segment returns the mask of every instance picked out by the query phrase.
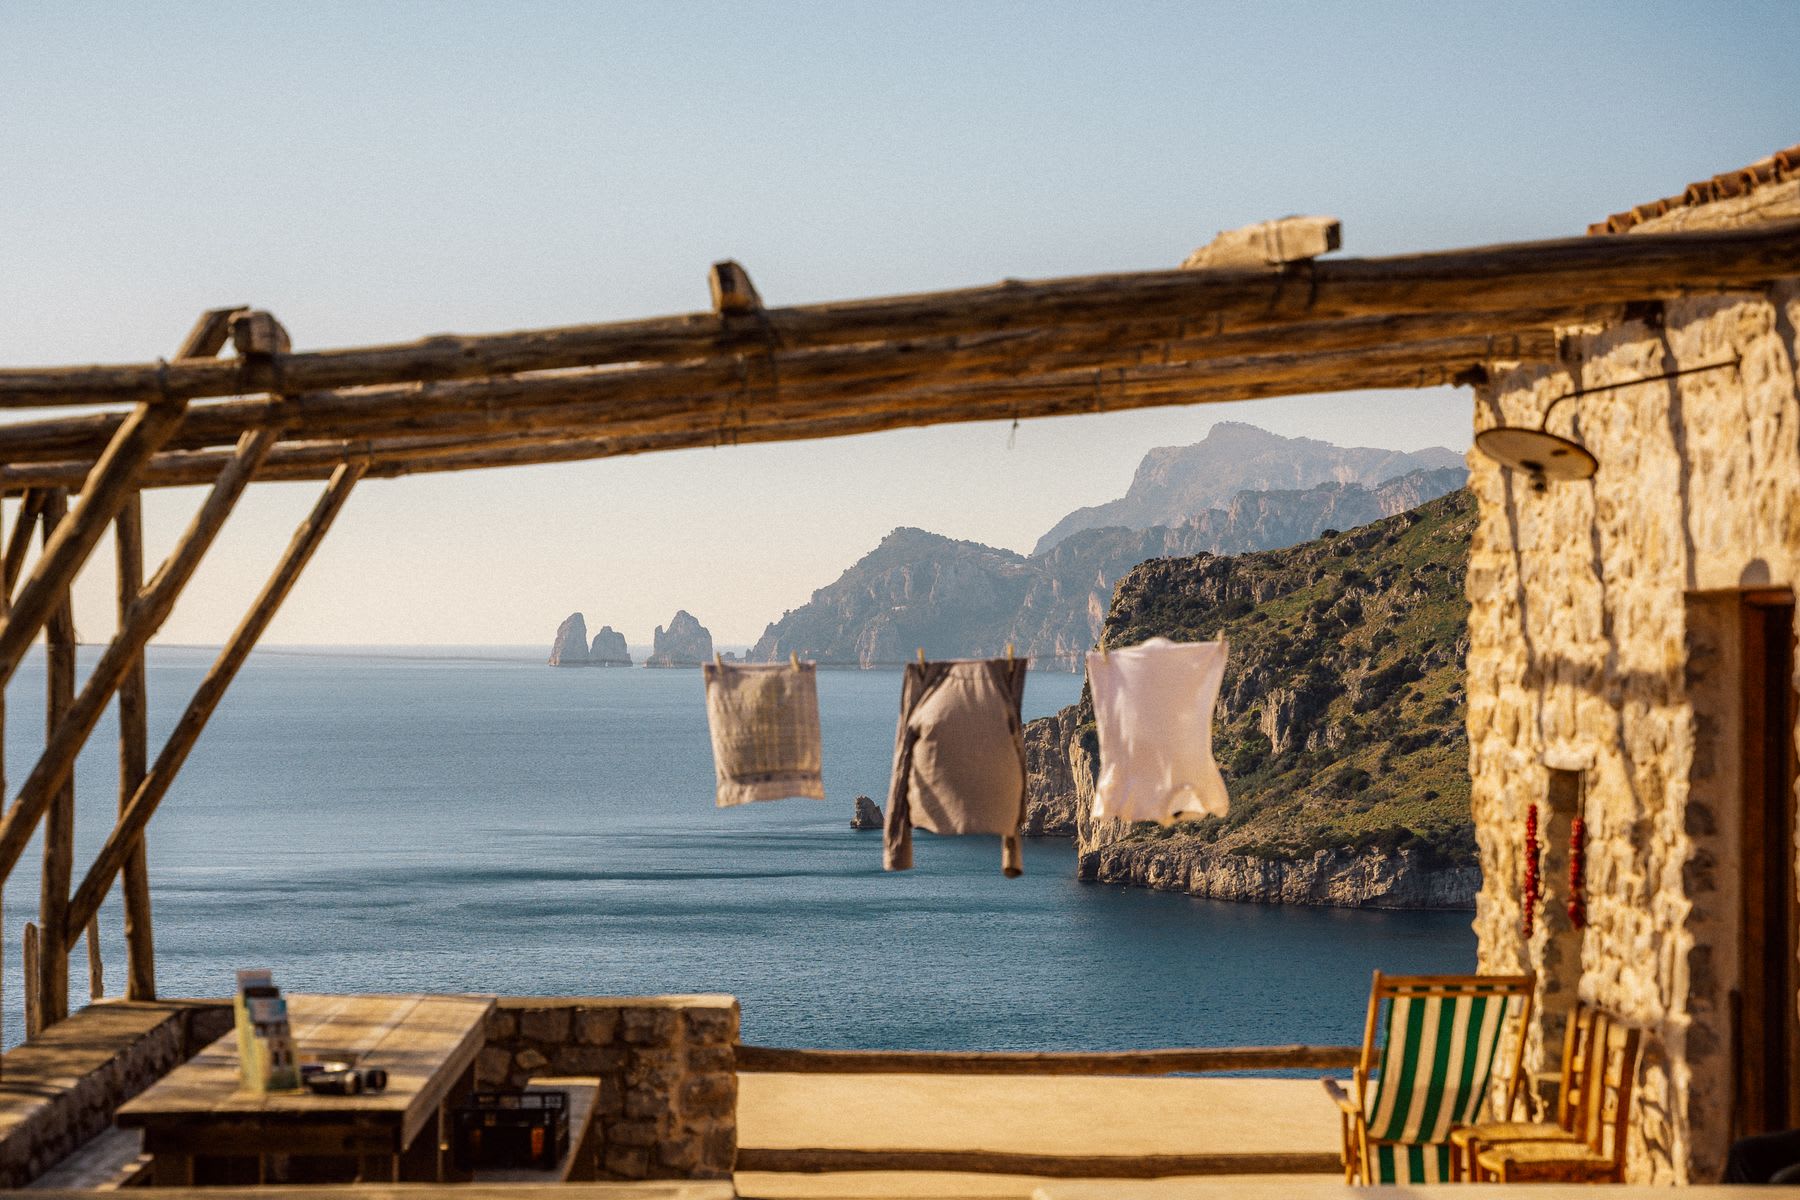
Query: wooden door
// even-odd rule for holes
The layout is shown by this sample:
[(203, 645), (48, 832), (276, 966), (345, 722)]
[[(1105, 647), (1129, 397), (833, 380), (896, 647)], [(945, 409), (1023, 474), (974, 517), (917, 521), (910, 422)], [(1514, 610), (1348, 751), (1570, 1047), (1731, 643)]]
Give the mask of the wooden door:
[(1795, 871), (1795, 722), (1800, 713), (1792, 682), (1795, 662), (1794, 599), (1790, 592), (1746, 593), (1743, 608), (1744, 799), (1741, 828), (1743, 901), (1737, 1033), (1737, 1131), (1740, 1135), (1800, 1127), (1800, 1018), (1796, 995), (1800, 980), (1796, 957), (1800, 920)]

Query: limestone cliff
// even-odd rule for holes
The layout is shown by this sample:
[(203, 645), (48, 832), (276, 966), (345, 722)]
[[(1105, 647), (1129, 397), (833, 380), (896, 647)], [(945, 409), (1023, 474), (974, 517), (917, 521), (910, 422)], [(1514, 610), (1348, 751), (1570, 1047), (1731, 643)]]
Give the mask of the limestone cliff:
[(549, 665), (565, 667), (584, 666), (589, 665), (589, 654), (584, 616), (579, 611), (568, 616), (558, 627), (548, 661)]
[(1077, 840), (1078, 872), (1084, 879), (1173, 890), (1219, 899), (1380, 907), (1467, 908), (1480, 884), (1470, 817), (1462, 662), (1467, 644), (1463, 585), (1474, 512), (1468, 493), (1460, 491), (1403, 514), (1283, 550), (1231, 557), (1207, 555), (1147, 561), (1122, 579), (1105, 620), (1105, 642), (1127, 646), (1158, 634), (1179, 639), (1228, 637), (1232, 652), (1215, 722), (1215, 752), (1231, 790), (1232, 812), (1170, 827), (1097, 825), (1090, 818), (1099, 751), (1088, 699), (1026, 727), (1031, 833), (1070, 833)]
[(590, 651), (590, 663), (595, 666), (612, 667), (630, 667), (632, 662), (624, 635), (607, 624), (594, 636)]
[(1084, 529), (1062, 538), (1045, 552), (1031, 556), (909, 528), (896, 529), (835, 582), (814, 592), (809, 602), (770, 625), (750, 654), (751, 661), (779, 661), (791, 653), (825, 662), (868, 664), (906, 661), (920, 648), (935, 657), (976, 657), (1002, 653), (1009, 642), (1039, 669), (1081, 670), (1081, 654), (1095, 643), (1117, 580), (1145, 559), (1206, 551), (1232, 553), (1290, 545), (1331, 528), (1346, 528), (1396, 513), (1462, 485), (1463, 468), (1413, 472), (1369, 488), (1359, 483), (1327, 482), (1301, 491), (1241, 492), (1223, 508), (1204, 511), (1182, 524), (1144, 529)]
[(658, 625), (653, 636), (653, 651), (644, 664), (649, 667), (696, 667), (713, 659), (714, 651), (712, 635), (693, 615), (684, 610), (678, 610), (667, 628)]

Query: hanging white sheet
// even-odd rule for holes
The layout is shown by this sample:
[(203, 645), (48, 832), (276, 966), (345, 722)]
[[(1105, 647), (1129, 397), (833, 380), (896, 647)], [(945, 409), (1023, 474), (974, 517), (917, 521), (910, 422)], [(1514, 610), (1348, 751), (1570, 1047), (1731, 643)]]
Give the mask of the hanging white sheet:
[(1094, 818), (1170, 823), (1183, 817), (1205, 815), (1224, 816), (1230, 807), (1226, 788), (1212, 753), (1212, 722), (1227, 657), (1226, 642), (1178, 643), (1158, 636), (1133, 647), (1088, 652), (1087, 668), (1098, 733), (1101, 769), (1093, 811)]

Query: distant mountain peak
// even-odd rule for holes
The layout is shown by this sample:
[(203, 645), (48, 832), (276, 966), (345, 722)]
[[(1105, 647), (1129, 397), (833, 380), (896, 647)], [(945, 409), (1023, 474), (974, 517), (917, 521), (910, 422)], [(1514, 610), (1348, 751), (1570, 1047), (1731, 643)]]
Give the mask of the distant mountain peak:
[(1038, 541), (1032, 553), (1042, 554), (1079, 529), (1115, 527), (1143, 530), (1159, 526), (1180, 527), (1212, 509), (1226, 509), (1240, 492), (1305, 490), (1326, 483), (1360, 484), (1371, 488), (1414, 471), (1464, 467), (1463, 455), (1442, 446), (1409, 452), (1370, 447), (1341, 447), (1315, 438), (1287, 437), (1244, 422), (1219, 421), (1198, 444), (1156, 447), (1143, 456), (1125, 497), (1070, 513)]

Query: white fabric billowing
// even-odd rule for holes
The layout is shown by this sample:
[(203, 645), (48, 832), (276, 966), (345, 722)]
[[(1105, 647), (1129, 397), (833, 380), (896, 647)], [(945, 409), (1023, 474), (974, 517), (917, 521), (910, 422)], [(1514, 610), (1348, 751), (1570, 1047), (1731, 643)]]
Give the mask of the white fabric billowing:
[(1087, 668), (1099, 739), (1101, 771), (1093, 808), (1093, 818), (1170, 823), (1185, 816), (1226, 815), (1230, 800), (1212, 753), (1212, 722), (1227, 657), (1226, 642), (1177, 643), (1158, 636), (1136, 646), (1087, 653)]

